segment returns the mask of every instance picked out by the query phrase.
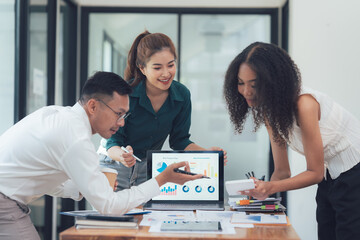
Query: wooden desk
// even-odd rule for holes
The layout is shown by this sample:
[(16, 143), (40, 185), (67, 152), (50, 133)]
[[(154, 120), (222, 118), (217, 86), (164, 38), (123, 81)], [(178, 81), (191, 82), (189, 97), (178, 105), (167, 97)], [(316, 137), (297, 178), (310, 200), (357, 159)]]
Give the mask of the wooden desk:
[[(274, 225), (255, 225), (255, 228), (235, 228), (236, 234), (199, 234), (181, 233), (183, 234), (175, 233), (149, 233), (148, 231), (150, 227), (146, 226), (139, 226), (139, 229), (82, 229), (78, 230), (72, 227), (60, 233), (60, 240), (117, 240), (121, 239), (148, 240), (171, 239), (173, 240), (180, 239), (203, 239), (208, 240), (219, 239), (223, 240), (232, 239), (259, 239), (263, 240), (270, 239), (279, 239), (298, 240), (300, 239), (291, 225), (282, 225), (278, 226)], [(141, 219), (139, 219), (140, 224)]]

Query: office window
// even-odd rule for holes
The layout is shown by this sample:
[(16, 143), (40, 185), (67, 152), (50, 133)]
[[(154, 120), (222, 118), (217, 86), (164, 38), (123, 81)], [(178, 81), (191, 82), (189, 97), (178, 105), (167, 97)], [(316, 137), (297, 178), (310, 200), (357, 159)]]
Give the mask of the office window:
[(0, 24), (0, 46), (1, 50), (0, 59), (0, 70), (1, 74), (0, 83), (0, 108), (2, 112), (0, 119), (0, 135), (13, 125), (14, 121), (14, 70), (15, 54), (14, 50), (15, 48), (15, 0), (6, 0), (0, 2), (0, 22), (3, 24)]
[(204, 147), (219, 146), (228, 152), (229, 163), (225, 170), (225, 176), (226, 180), (240, 179), (245, 178), (244, 172), (253, 170), (258, 176), (267, 175), (268, 167), (269, 141), (264, 126), (255, 133), (253, 131), (254, 127), (251, 118), (247, 120), (242, 134), (235, 134), (229, 116), (223, 94), (224, 75), (230, 62), (249, 44), (256, 41), (270, 42), (270, 15), (259, 15), (251, 14), (247, 15), (217, 14), (184, 14), (181, 19), (181, 66), (180, 81), (188, 87), (191, 93), (193, 110), (191, 128), (192, 140)]
[(47, 105), (47, 14), (44, 6), (33, 6), (29, 16), (30, 18), (30, 28), (29, 39), (30, 43), (29, 62), (29, 76), (27, 90), (27, 114), (31, 113), (40, 108)]
[(126, 63), (126, 59), (132, 43), (136, 36), (146, 29), (150, 32), (161, 32), (167, 34), (173, 40), (175, 45), (177, 44), (177, 29), (173, 27), (177, 25), (177, 14), (156, 14), (120, 13), (91, 13), (89, 19), (89, 47), (88, 70), (88, 76), (92, 75), (96, 71), (102, 70), (105, 71), (112, 71), (122, 76), (123, 76)]

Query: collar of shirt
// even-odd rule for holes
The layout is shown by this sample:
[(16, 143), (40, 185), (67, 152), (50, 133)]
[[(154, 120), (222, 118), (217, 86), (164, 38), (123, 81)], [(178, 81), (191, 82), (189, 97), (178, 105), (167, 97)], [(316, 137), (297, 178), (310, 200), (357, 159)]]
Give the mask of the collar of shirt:
[(90, 137), (94, 134), (92, 134), (92, 130), (89, 119), (84, 108), (80, 104), (78, 101), (76, 104), (72, 106), (72, 111), (79, 115), (83, 120), (85, 125), (88, 130), (89, 137)]
[[(149, 110), (152, 110), (152, 107), (148, 97), (147, 98), (146, 91), (146, 86), (145, 81), (141, 81), (138, 85), (133, 88), (133, 91), (130, 96), (132, 97), (139, 98), (139, 104), (140, 104), (144, 107)], [(169, 89), (169, 98), (171, 106), (174, 107), (174, 102), (177, 101), (184, 101), (184, 95), (180, 93), (178, 86), (179, 83), (176, 81), (174, 79)]]

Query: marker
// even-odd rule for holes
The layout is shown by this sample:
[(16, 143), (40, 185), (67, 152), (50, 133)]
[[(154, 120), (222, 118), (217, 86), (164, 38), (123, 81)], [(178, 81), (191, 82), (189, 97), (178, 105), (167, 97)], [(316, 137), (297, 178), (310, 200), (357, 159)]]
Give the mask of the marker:
[(249, 205), (250, 203), (254, 203), (254, 200), (244, 199), (245, 200), (240, 200), (236, 201), (236, 204), (239, 205)]
[[(129, 153), (129, 150), (122, 146), (121, 145), (121, 149), (127, 153)], [(142, 160), (138, 158), (138, 157), (133, 154), (132, 155), (137, 161), (142, 162)]]
[[(190, 175), (198, 175), (195, 173), (189, 172), (182, 170), (181, 170), (177, 168), (176, 168), (172, 171), (179, 173)], [(210, 177), (204, 176), (200, 177), (202, 178), (206, 178), (210, 179)]]
[(262, 205), (261, 208), (263, 210), (277, 210), (279, 207), (279, 205)]

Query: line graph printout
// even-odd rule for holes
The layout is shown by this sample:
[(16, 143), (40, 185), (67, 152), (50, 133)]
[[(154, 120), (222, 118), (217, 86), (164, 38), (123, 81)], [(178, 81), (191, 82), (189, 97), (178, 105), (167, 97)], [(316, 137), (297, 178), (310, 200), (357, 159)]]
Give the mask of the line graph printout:
[(172, 183), (167, 183), (160, 188), (161, 194), (153, 198), (153, 200), (218, 200), (219, 190), (219, 153), (152, 153), (152, 177), (155, 177), (163, 171), (169, 164), (188, 160), (191, 172), (196, 173), (203, 174), (211, 178), (209, 179), (204, 178), (188, 182), (183, 185), (179, 185)]

